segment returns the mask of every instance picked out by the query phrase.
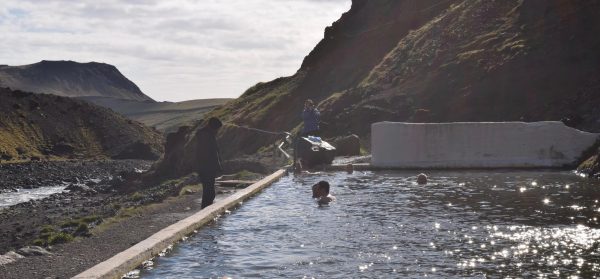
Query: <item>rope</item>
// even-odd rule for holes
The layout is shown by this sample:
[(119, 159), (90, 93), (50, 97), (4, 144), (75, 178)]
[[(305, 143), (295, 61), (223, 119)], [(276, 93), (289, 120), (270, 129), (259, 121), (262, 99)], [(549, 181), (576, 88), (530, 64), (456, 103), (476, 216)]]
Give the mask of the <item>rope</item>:
[(238, 128), (254, 131), (267, 134), (276, 135), (290, 135), (290, 133), (288, 132), (279, 132), (271, 131), (255, 128), (253, 128), (245, 126), (241, 126), (233, 123), (224, 123), (227, 125), (232, 126)]

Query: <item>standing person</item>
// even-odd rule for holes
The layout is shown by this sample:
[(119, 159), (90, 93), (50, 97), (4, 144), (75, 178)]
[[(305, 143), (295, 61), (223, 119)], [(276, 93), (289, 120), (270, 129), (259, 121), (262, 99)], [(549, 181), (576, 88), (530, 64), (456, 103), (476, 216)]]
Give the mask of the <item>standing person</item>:
[(222, 123), (218, 118), (212, 117), (205, 126), (197, 131), (196, 136), (198, 151), (198, 173), (203, 187), (203, 191), (201, 208), (205, 208), (213, 203), (215, 196), (215, 178), (222, 173), (222, 169), (220, 161), (220, 157), (216, 139), (216, 135), (220, 127), (222, 127)]
[(302, 134), (304, 136), (318, 136), (320, 127), (319, 128), (320, 118), (320, 114), (318, 110), (311, 99), (307, 99), (305, 103), (303, 113), (302, 111), (302, 116), (304, 124), (304, 128)]

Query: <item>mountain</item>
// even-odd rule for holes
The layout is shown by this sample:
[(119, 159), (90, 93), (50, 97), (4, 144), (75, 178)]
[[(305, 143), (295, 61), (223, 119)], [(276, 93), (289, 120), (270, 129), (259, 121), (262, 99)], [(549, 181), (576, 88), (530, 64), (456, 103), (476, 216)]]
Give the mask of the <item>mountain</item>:
[(132, 82), (120, 73), (116, 67), (108, 64), (94, 62), (86, 63), (81, 63), (70, 61), (44, 61), (38, 63), (20, 66), (0, 66), (0, 86), (30, 92), (51, 94), (69, 97), (98, 96), (119, 99), (154, 102), (151, 98), (147, 96)]
[(224, 104), (230, 100), (226, 98), (214, 99), (203, 99), (178, 102), (143, 102), (131, 100), (126, 100), (102, 97), (95, 97), (80, 97), (80, 99), (105, 107), (109, 108), (133, 120), (143, 123), (148, 126), (156, 129), (166, 134), (174, 132), (181, 126), (191, 126), (203, 118), (206, 113)]
[(79, 158), (145, 159), (150, 160), (158, 159), (163, 150), (162, 136), (158, 131), (148, 128), (140, 123), (127, 119), (111, 110), (76, 99), (46, 94), (38, 94), (16, 91), (6, 88), (0, 88), (0, 146), (0, 157), (3, 161), (32, 159)]
[[(443, 122), (456, 121), (528, 121), (569, 119), (569, 125), (589, 131), (600, 131), (600, 35), (600, 0), (512, 0), (498, 1), (476, 0), (354, 0), (350, 10), (331, 26), (325, 29), (324, 38), (306, 58), (296, 74), (257, 85), (247, 90), (241, 97), (211, 114), (229, 122), (275, 131), (297, 130), (301, 122), (300, 113), (305, 99), (311, 98), (318, 102), (324, 123), (323, 136), (328, 137), (356, 133), (368, 142), (371, 122), (383, 121)], [(221, 133), (221, 142), (228, 144), (224, 151), (226, 157), (244, 153), (252, 153), (276, 140), (274, 136), (260, 135), (226, 126)]]
[(193, 124), (203, 117), (205, 113), (224, 103), (230, 99), (219, 99), (197, 100), (177, 103), (167, 102), (156, 102), (142, 92), (137, 85), (122, 75), (115, 66), (98, 62), (82, 63), (70, 61), (43, 61), (34, 64), (21, 66), (12, 66), (0, 65), (0, 87), (7, 87), (28, 92), (51, 94), (61, 96), (77, 98), (111, 109), (125, 116), (166, 133), (176, 131), (180, 126)]
[[(337, 96), (359, 84), (405, 36), (414, 30), (424, 26), (448, 9), (455, 1), (421, 0), (408, 1), (404, 0), (372, 0), (354, 0), (350, 10), (342, 15), (340, 19), (325, 29), (324, 37), (304, 60), (300, 68), (293, 76), (280, 78), (266, 83), (260, 83), (249, 89), (239, 98), (216, 111), (214, 115), (233, 123), (270, 130), (289, 131), (297, 127), (301, 121), (300, 116), (304, 102), (308, 98), (320, 102), (333, 96)], [(278, 137), (262, 135), (229, 127), (224, 127), (221, 137), (230, 147), (222, 151), (226, 157), (241, 153), (252, 153), (262, 147), (275, 141)], [(359, 131), (352, 129), (338, 129), (346, 123), (335, 123), (328, 121), (326, 136), (343, 135), (350, 133), (358, 133), (364, 137), (369, 125), (368, 121), (374, 120), (372, 113), (378, 114), (382, 111), (371, 111), (369, 107), (359, 109), (356, 113), (362, 115), (361, 124), (353, 124), (367, 126)]]

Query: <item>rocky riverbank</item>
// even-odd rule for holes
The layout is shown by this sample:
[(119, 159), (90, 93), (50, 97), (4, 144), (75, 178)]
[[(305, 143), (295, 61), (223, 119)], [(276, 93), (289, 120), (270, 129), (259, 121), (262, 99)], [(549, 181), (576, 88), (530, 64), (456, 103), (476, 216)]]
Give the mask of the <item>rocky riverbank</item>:
[(103, 218), (115, 215), (118, 210), (125, 206), (146, 202), (153, 195), (122, 195), (113, 189), (112, 182), (122, 174), (144, 170), (150, 167), (151, 162), (147, 161), (131, 160), (116, 161), (112, 160), (100, 161), (68, 161), (36, 162), (0, 165), (0, 189), (5, 192), (48, 186), (65, 185), (68, 191), (51, 195), (45, 199), (29, 201), (0, 209), (0, 254), (29, 245), (34, 244), (45, 246), (68, 241), (74, 237), (87, 235), (92, 227), (101, 222)]
[[(54, 194), (44, 199), (33, 200), (8, 207), (0, 208), (0, 278), (68, 278), (81, 272), (144, 239), (161, 229), (200, 210), (201, 188), (195, 173), (181, 178), (136, 188), (123, 187), (122, 177), (149, 168), (151, 162), (145, 161), (63, 161), (61, 162), (37, 162), (22, 164), (2, 165), (0, 183), (6, 183), (3, 189), (34, 187), (41, 187), (48, 184), (67, 183), (71, 184), (66, 192)], [(236, 185), (217, 186), (217, 199), (236, 192)], [(231, 177), (231, 179), (257, 179), (262, 175), (245, 172)]]
[(67, 161), (37, 161), (22, 163), (16, 163), (0, 164), (0, 192), (16, 191), (18, 189), (29, 189), (47, 186), (78, 184), (106, 184), (113, 178), (124, 172), (140, 172), (149, 168), (152, 162), (139, 160), (90, 160), (86, 161), (78, 160), (69, 160)]

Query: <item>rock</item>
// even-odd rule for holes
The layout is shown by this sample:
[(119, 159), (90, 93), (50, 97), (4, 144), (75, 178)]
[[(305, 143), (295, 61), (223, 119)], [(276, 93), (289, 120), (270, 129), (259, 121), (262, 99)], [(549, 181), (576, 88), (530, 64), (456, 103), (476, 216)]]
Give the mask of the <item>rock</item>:
[(52, 149), (52, 154), (59, 155), (68, 155), (72, 154), (75, 150), (75, 149), (72, 145), (65, 143), (57, 143), (59, 144), (55, 144)]
[(13, 251), (9, 251), (3, 255), (0, 255), (0, 266), (8, 264), (13, 262), (21, 258), (25, 258), (23, 256)]
[(69, 186), (64, 189), (67, 190), (71, 192), (75, 192), (90, 193), (96, 193), (96, 191), (88, 186), (79, 184), (70, 184)]
[(53, 254), (49, 252), (43, 248), (38, 246), (27, 246), (18, 250), (18, 253), (24, 256), (38, 256), (47, 255), (51, 255)]
[(113, 159), (131, 159), (152, 160), (157, 160), (161, 155), (148, 144), (138, 141), (126, 147), (125, 149), (115, 156), (113, 156)]
[(85, 184), (85, 185), (90, 187), (93, 186), (97, 185), (99, 183), (92, 181), (87, 181)]
[(333, 141), (333, 144), (336, 148), (336, 156), (355, 156), (360, 155), (360, 138), (356, 135), (351, 135), (337, 138)]
[(190, 189), (186, 189), (183, 194), (185, 195), (189, 195), (197, 193), (196, 192)]

